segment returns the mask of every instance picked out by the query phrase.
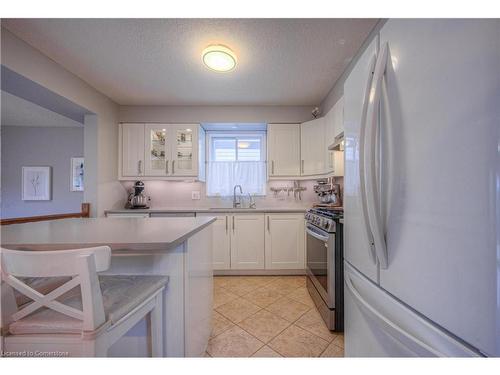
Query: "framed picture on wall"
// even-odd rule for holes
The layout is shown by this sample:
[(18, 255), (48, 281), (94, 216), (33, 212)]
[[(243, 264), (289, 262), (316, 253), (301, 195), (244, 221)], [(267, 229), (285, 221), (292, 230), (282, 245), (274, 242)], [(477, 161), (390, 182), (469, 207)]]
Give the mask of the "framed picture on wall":
[(84, 191), (84, 157), (72, 157), (71, 160), (71, 172), (70, 191)]
[(22, 166), (22, 200), (30, 201), (45, 200), (51, 200), (51, 167), (29, 166)]

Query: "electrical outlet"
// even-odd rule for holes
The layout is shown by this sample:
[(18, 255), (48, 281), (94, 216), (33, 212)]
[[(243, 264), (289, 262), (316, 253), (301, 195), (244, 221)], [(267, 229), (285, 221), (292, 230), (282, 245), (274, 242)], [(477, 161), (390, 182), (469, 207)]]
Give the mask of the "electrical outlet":
[(200, 200), (200, 191), (192, 191), (192, 200)]

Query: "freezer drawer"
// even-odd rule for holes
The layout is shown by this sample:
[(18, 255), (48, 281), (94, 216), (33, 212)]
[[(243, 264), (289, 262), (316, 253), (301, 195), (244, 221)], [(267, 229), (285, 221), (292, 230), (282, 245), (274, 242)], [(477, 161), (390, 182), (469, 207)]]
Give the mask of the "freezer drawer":
[(344, 265), (345, 309), (345, 357), (475, 357), (481, 355), (463, 343), (418, 314), (375, 285), (345, 261)]

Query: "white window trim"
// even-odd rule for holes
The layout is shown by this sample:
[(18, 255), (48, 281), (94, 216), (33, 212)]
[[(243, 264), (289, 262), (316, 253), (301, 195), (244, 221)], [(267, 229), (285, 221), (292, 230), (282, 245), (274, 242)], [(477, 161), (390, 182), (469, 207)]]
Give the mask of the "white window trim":
[[(241, 131), (237, 130), (233, 131), (205, 131), (205, 156), (206, 172), (208, 175), (209, 171), (208, 165), (211, 160), (211, 138), (224, 136), (238, 138), (238, 136), (246, 136), (250, 135), (255, 136), (261, 136), (261, 161), (265, 164), (266, 176), (267, 178), (267, 131), (263, 130), (251, 131)], [(208, 195), (208, 188), (206, 188), (206, 197), (211, 198), (228, 198), (218, 195)], [(267, 194), (267, 180), (266, 182), (266, 187), (264, 190), (264, 194), (257, 194), (252, 196), (259, 197), (265, 197)]]

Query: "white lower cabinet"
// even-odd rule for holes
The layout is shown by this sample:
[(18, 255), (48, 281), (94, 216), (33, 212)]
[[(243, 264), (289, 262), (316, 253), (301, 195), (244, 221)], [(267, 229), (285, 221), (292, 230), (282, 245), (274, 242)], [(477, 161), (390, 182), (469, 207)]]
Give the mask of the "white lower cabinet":
[(213, 253), (212, 257), (213, 267), (214, 270), (229, 270), (231, 267), (231, 247), (229, 227), (232, 215), (216, 215), (209, 213), (198, 213), (197, 216), (216, 216), (217, 220), (211, 226), (213, 230), (212, 245)]
[(235, 270), (305, 270), (305, 242), (304, 215), (300, 213), (284, 214), (285, 213), (261, 214), (257, 213), (229, 214), (197, 213), (197, 216), (217, 216), (217, 221), (212, 224), (213, 234), (212, 240), (213, 256), (213, 267), (214, 271)]
[(244, 269), (250, 269), (255, 270), (264, 269), (265, 265), (264, 236), (264, 214), (240, 214), (231, 216), (231, 269), (241, 270)]
[(300, 214), (278, 214), (269, 214), (265, 215), (266, 224), (265, 237), (265, 269), (305, 269), (305, 242), (304, 215)]

